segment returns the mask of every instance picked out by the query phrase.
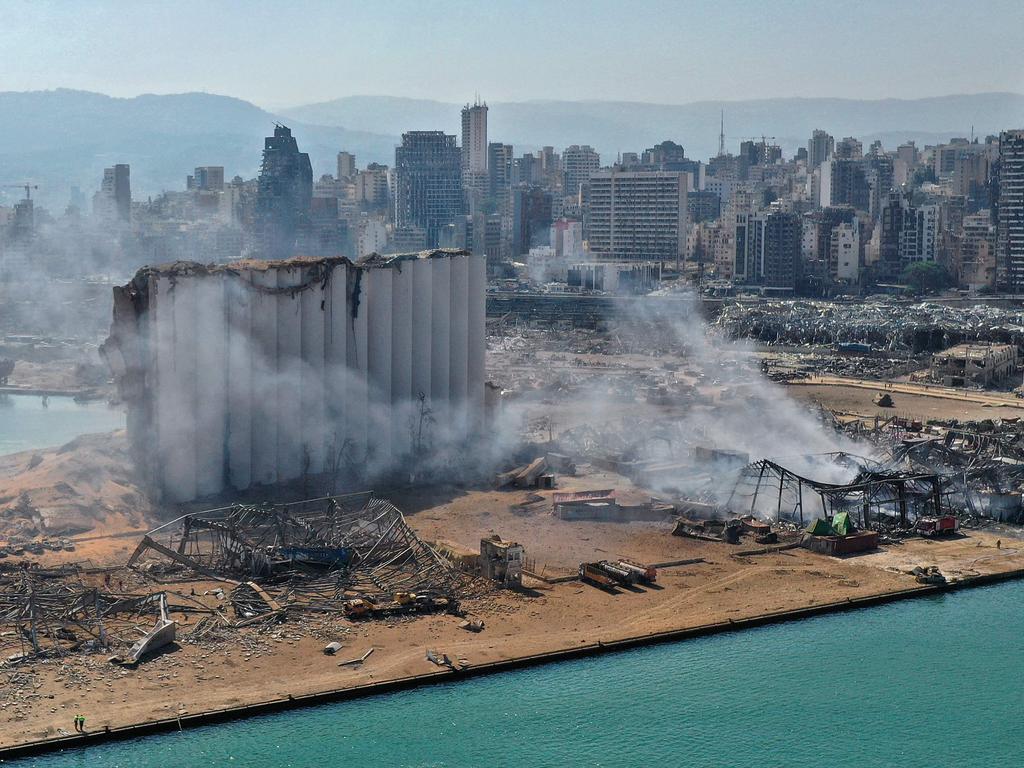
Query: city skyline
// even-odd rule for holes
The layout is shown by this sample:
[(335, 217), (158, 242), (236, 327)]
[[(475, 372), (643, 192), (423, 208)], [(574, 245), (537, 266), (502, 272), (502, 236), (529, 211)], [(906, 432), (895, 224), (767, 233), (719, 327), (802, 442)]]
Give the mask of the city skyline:
[[(3, 90), (83, 89), (125, 98), (143, 93), (209, 92), (236, 96), (268, 108), (283, 109), (351, 95), (392, 95), (454, 102), (479, 91), (492, 102), (549, 99), (633, 101), (679, 105), (704, 100), (794, 97), (907, 98), (982, 92), (1024, 92), (1024, 67), (1016, 53), (1024, 12), (1019, 4), (993, 0), (965, 16), (959, 5), (943, 0), (929, 5), (928, 12), (876, 2), (862, 3), (852, 18), (803, 0), (775, 3), (768, 18), (740, 2), (715, 4), (646, 2), (626, 15), (616, 3), (557, 6), (526, 1), (499, 24), (488, 10), (463, 2), (422, 5), (399, 1), (373, 5), (304, 2), (289, 7), (284, 25), (281, 8), (267, 3), (181, 4), (172, 10), (161, 4), (96, 3), (86, 15), (67, 2), (18, 3), (0, 31), (0, 43), (9, 56)], [(948, 45), (950, 15), (956, 15), (957, 55), (939, 55)], [(48, 45), (37, 44), (44, 32)]]

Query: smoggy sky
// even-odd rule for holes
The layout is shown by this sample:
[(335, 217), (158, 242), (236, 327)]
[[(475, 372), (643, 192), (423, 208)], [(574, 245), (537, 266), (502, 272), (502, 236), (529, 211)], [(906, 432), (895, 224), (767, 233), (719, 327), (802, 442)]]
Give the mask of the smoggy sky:
[(490, 101), (541, 99), (608, 99), (679, 103), (708, 99), (742, 99), (783, 96), (912, 97), (991, 91), (1024, 92), (1024, 3), (1020, 0), (932, 1), (862, 0), (847, 3), (801, 0), (695, 2), (650, 0), (588, 2), (471, 0), (262, 1), (0, 0), (0, 90), (31, 90), (67, 87), (124, 96), (203, 90), (243, 98), (266, 107), (284, 107), (358, 94), (385, 94), (462, 102), (476, 91)]

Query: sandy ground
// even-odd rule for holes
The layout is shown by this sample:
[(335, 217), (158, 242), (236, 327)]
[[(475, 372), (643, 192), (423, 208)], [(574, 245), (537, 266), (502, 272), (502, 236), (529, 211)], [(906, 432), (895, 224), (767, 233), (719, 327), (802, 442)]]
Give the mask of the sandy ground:
[[(8, 537), (65, 536), (83, 532), (110, 533), (141, 528), (152, 521), (152, 507), (135, 482), (128, 454), (127, 440), (124, 431), (114, 433), (82, 436), (61, 447), (0, 456), (0, 510), (5, 510), (0, 517), (0, 541), (6, 541)], [(18, 511), (19, 498), (26, 493), (33, 511), (28, 516)]]
[[(569, 572), (581, 561), (622, 554), (647, 562), (699, 558), (706, 562), (661, 570), (658, 586), (610, 594), (577, 582), (548, 585), (530, 579), (524, 592), (497, 591), (465, 603), (471, 617), (483, 619), (487, 628), (478, 635), (459, 629), (460, 618), (444, 615), (352, 623), (342, 619), (298, 618), (262, 632), (246, 628), (223, 644), (180, 645), (132, 670), (107, 664), (105, 654), (34, 663), (17, 687), (8, 686), (0, 707), (0, 745), (70, 733), (74, 713), (83, 712), (94, 729), (405, 676), (438, 671), (424, 656), (428, 648), (473, 664), (795, 608), (912, 587), (916, 584), (905, 571), (917, 564), (937, 564), (952, 575), (1001, 571), (1024, 567), (1024, 553), (1004, 539), (997, 550), (994, 536), (978, 532), (952, 541), (913, 541), (864, 556), (836, 559), (799, 549), (741, 558), (734, 553), (746, 548), (670, 536), (668, 524), (644, 523), (617, 524), (559, 520), (546, 513), (518, 517), (508, 507), (524, 499), (527, 492), (438, 490), (425, 494), (394, 495), (393, 500), (406, 508), (411, 525), (427, 540), (440, 533), (470, 548), (491, 531), (522, 542), (531, 556), (550, 573)], [(134, 538), (79, 537), (79, 555), (122, 562)], [(337, 660), (357, 657), (372, 646), (374, 653), (361, 668), (340, 667)], [(338, 657), (325, 656), (320, 649), (332, 639), (345, 644)], [(202, 582), (168, 586), (186, 594), (215, 586)], [(182, 616), (181, 634), (199, 618)], [(607, 478), (587, 478), (596, 484)]]
[(990, 406), (979, 403), (900, 393), (892, 393), (894, 408), (881, 408), (872, 402), (873, 395), (885, 390), (881, 382), (876, 390), (841, 386), (797, 385), (786, 387), (787, 394), (799, 401), (816, 403), (832, 410), (871, 416), (877, 415), (883, 419), (895, 416), (923, 420), (936, 419), (980, 420), (1024, 417), (1024, 409), (1016, 407)]

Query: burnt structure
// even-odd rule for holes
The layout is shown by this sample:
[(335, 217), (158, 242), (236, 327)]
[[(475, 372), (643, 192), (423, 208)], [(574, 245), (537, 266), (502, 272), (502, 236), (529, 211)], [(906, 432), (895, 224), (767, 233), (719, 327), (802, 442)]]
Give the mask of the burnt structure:
[(261, 169), (258, 180), (255, 223), (256, 233), (256, 249), (261, 258), (282, 259), (295, 255), (296, 244), (299, 232), (309, 224), (313, 183), (311, 163), (308, 154), (299, 151), (296, 140), (287, 126), (276, 125), (273, 136), (266, 138)]

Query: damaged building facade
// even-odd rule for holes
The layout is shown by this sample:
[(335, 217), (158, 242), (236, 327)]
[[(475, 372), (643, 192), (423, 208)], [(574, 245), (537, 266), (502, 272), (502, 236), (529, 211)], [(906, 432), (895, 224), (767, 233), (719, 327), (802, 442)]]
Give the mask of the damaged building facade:
[(443, 250), (384, 257), (374, 256), (356, 263), (342, 257), (212, 265), (184, 262), (141, 269), (129, 284), (115, 289), (113, 327), (103, 349), (128, 410), (128, 432), (136, 462), (152, 493), (165, 501), (180, 502), (337, 470), (339, 462), (386, 470), (424, 447), (422, 430), (415, 427), (427, 408), (432, 422), (456, 440), (481, 427), (484, 407), (485, 259), (462, 251)]

